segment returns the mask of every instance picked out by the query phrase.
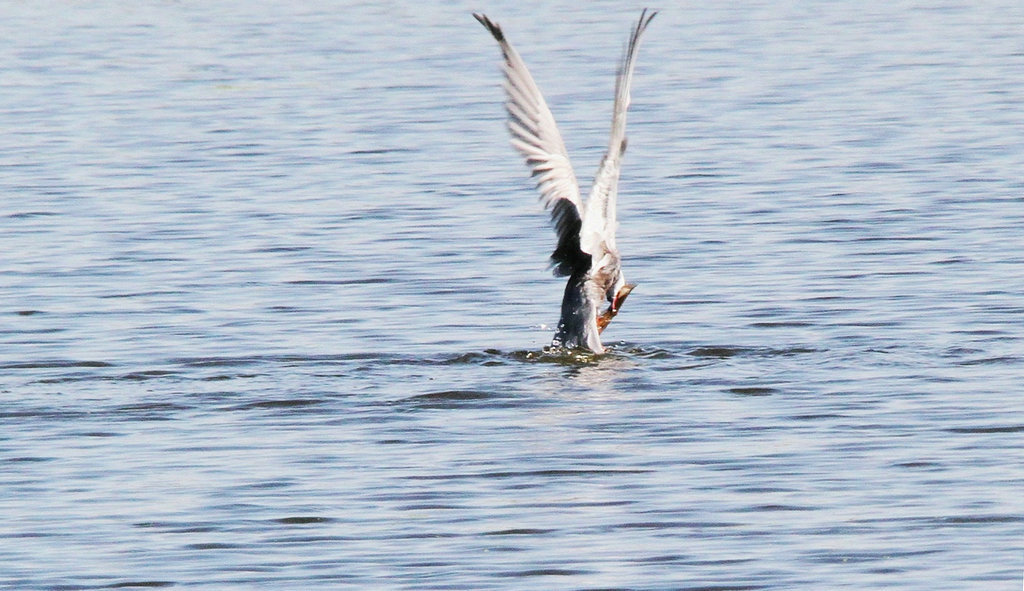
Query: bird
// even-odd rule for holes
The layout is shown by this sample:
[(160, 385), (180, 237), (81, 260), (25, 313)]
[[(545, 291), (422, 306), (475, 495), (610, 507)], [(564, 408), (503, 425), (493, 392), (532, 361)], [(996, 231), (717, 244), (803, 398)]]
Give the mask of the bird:
[[(554, 276), (568, 277), (562, 301), (560, 319), (551, 345), (554, 350), (588, 350), (598, 355), (605, 352), (600, 335), (637, 284), (626, 283), (615, 239), (617, 224), (616, 205), (621, 165), (627, 143), (625, 131), (631, 84), (641, 37), (658, 12), (644, 9), (633, 28), (617, 71), (611, 130), (607, 149), (598, 168), (586, 204), (581, 200), (581, 191), (564, 143), (553, 116), (524, 61), (509, 42), (499, 24), (480, 13), (472, 14), (490, 33), (498, 43), (502, 54), (507, 116), (512, 145), (525, 158), (545, 207), (549, 209), (558, 242), (550, 258)], [(609, 307), (599, 312), (605, 300)]]

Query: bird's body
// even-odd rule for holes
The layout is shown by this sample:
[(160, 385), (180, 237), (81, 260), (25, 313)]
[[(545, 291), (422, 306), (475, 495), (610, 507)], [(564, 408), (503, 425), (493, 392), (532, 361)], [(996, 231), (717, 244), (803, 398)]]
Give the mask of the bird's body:
[[(612, 124), (608, 149), (600, 165), (586, 203), (582, 202), (580, 190), (563, 141), (551, 113), (524, 62), (507, 40), (500, 26), (483, 15), (474, 14), (475, 18), (488, 29), (500, 45), (504, 59), (506, 103), (513, 146), (525, 157), (535, 179), (544, 205), (550, 209), (557, 236), (557, 245), (551, 257), (554, 274), (568, 278), (562, 303), (560, 321), (552, 345), (561, 348), (583, 348), (598, 353), (605, 352), (599, 334), (615, 315), (634, 286), (625, 282), (618, 250), (615, 243), (617, 190), (622, 158), (626, 147), (625, 124), (630, 98), (630, 86), (641, 35), (656, 14), (645, 9), (633, 30), (617, 74)], [(604, 312), (598, 312), (604, 300), (610, 305)]]

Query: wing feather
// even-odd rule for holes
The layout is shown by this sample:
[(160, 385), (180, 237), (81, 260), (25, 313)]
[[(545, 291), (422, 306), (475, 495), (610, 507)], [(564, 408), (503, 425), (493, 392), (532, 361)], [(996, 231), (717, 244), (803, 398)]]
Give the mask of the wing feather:
[(532, 76), (516, 50), (508, 43), (500, 26), (482, 14), (473, 15), (489, 31), (499, 44), (504, 58), (503, 70), (505, 77), (504, 89), (507, 95), (508, 127), (512, 136), (512, 144), (526, 159), (536, 183), (544, 206), (551, 209), (551, 217), (559, 241), (551, 257), (555, 275), (568, 276), (575, 270), (588, 268), (591, 262), (589, 254), (581, 251), (579, 234), (584, 213), (579, 186), (563, 141), (553, 116)]
[(621, 161), (626, 145), (626, 117), (630, 101), (630, 89), (641, 36), (658, 12), (644, 9), (630, 37), (617, 73), (612, 123), (608, 149), (600, 165), (588, 198), (581, 234), (581, 248), (598, 258), (600, 252), (615, 251), (615, 234), (617, 227), (616, 203)]

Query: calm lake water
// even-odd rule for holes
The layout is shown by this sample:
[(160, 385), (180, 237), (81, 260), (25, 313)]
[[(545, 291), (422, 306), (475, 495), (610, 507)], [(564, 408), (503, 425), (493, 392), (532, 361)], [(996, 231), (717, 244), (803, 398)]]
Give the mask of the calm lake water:
[(583, 181), (596, 169), (606, 139), (616, 61), (641, 5), (633, 2), (349, 3), (5, 3), (0, 30), (0, 589), (364, 589), (743, 590), (780, 589), (1020, 589), (1024, 557), (1024, 3), (929, 3), (869, 0), (858, 4), (750, 2), (663, 5), (640, 51), (621, 194), (619, 242), (628, 279), (640, 284), (605, 336), (613, 351), (597, 360), (547, 357), (564, 283), (545, 268), (555, 238), (504, 128), (498, 48), (469, 12), (482, 9), (504, 26), (547, 95)]

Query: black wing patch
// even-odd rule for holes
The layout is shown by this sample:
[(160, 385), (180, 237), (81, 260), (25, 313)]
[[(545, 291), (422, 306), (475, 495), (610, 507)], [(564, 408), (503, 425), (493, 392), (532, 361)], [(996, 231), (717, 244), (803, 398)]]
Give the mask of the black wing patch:
[(550, 257), (554, 275), (561, 277), (584, 273), (588, 271), (591, 265), (591, 256), (580, 249), (580, 231), (582, 223), (577, 207), (570, 201), (562, 199), (557, 201), (552, 205), (551, 216), (558, 240), (556, 248)]

